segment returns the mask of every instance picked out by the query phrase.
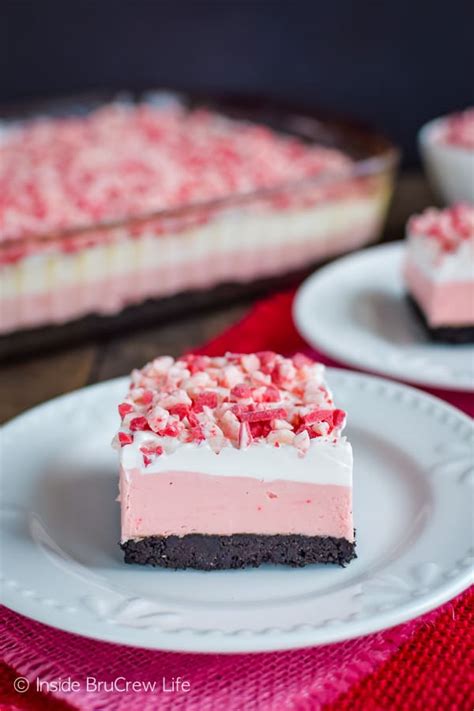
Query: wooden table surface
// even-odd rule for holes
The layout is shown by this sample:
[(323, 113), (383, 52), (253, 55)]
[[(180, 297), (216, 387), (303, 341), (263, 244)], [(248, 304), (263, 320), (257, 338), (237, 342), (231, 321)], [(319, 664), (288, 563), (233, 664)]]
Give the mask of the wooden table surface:
[[(0, 368), (0, 422), (4, 422), (36, 404), (86, 385), (129, 373), (133, 367), (140, 366), (157, 355), (162, 354), (178, 355), (184, 351), (202, 344), (241, 318), (251, 305), (253, 299), (248, 299), (239, 304), (213, 310), (169, 323), (112, 338), (108, 340), (58, 351), (47, 355), (35, 356), (17, 363), (10, 363)], [(425, 179), (418, 173), (405, 173), (400, 178), (390, 210), (385, 233), (386, 239), (401, 238), (404, 232), (404, 225), (408, 216), (435, 202)]]

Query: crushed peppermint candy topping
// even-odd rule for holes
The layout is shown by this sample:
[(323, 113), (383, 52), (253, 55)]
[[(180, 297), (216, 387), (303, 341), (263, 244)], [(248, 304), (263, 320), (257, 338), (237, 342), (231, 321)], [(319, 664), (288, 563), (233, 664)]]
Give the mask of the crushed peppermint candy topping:
[(463, 242), (474, 239), (474, 206), (461, 203), (442, 210), (434, 208), (429, 208), (419, 215), (414, 216), (408, 221), (408, 235), (422, 236), (435, 239), (443, 251), (450, 252), (456, 250)]
[(117, 103), (104, 106), (84, 117), (45, 118), (3, 129), (0, 133), (0, 242), (46, 236), (115, 221), (148, 215), (158, 211), (200, 204), (237, 194), (284, 185), (323, 173), (346, 175), (352, 166), (350, 158), (339, 151), (315, 145), (308, 145), (296, 138), (279, 134), (261, 125), (229, 119), (204, 109), (189, 111), (182, 107), (159, 107), (144, 103), (133, 106)]
[(474, 150), (474, 106), (462, 112), (456, 113), (445, 118), (441, 126), (438, 135), (438, 140), (445, 143), (470, 150)]
[(148, 466), (155, 458), (165, 452), (173, 451), (180, 443), (207, 443), (217, 454), (224, 447), (246, 448), (254, 442), (265, 443), (275, 446), (292, 445), (303, 454), (308, 450), (312, 439), (321, 438), (334, 443), (338, 441), (345, 423), (345, 412), (334, 407), (332, 396), (324, 381), (324, 367), (301, 354), (286, 358), (271, 351), (252, 354), (227, 354), (223, 357), (188, 355), (176, 360), (168, 356), (158, 357), (143, 368), (132, 372), (130, 389), (124, 401), (118, 407), (122, 425), (116, 439), (117, 445), (124, 446), (133, 442), (134, 432), (149, 433), (149, 441), (140, 440), (144, 464)]

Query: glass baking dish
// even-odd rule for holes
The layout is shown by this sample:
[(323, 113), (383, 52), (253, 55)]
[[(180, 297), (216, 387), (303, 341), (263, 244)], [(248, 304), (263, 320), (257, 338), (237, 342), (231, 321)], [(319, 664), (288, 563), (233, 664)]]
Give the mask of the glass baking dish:
[[(381, 233), (398, 160), (398, 152), (386, 138), (353, 122), (331, 118), (318, 111), (305, 111), (273, 101), (255, 98), (202, 97), (166, 91), (155, 91), (132, 95), (90, 97), (2, 111), (2, 127), (7, 129), (32, 117), (84, 115), (115, 100), (133, 105), (144, 102), (155, 107), (180, 106), (190, 110), (203, 107), (231, 119), (262, 125), (281, 135), (297, 137), (302, 143), (338, 149), (352, 160), (350, 169), (339, 175), (324, 172), (254, 190), (231, 193), (214, 199), (131, 214), (116, 220), (92, 222), (57, 232), (40, 232), (10, 241), (0, 234), (0, 265), (2, 285), (0, 302), (1, 334), (17, 333), (38, 334), (35, 344), (61, 342), (62, 336), (48, 336), (52, 329), (67, 334), (100, 335), (102, 322), (107, 332), (140, 323), (140, 305), (147, 302), (145, 322), (152, 323), (155, 303), (157, 317), (163, 318), (163, 304), (183, 293), (212, 299), (217, 287), (233, 285), (244, 292), (256, 284), (306, 270), (321, 261), (376, 241)], [(134, 317), (120, 320), (131, 308)], [(75, 323), (75, 331), (62, 328)]]

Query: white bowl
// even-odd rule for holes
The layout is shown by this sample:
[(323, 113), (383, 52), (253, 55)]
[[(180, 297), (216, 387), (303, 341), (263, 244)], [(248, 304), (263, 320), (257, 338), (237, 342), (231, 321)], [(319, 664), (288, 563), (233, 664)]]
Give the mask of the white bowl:
[(474, 203), (474, 151), (461, 146), (446, 143), (439, 140), (440, 130), (447, 117), (442, 117), (433, 120), (424, 125), (421, 129), (418, 136), (419, 146), (426, 173), (433, 187), (446, 204), (451, 204), (457, 202), (467, 202)]

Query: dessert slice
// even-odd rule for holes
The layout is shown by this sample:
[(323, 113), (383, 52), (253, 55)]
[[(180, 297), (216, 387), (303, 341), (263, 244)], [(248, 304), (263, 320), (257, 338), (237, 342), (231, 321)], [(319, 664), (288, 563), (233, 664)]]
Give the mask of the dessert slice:
[(430, 337), (435, 340), (453, 343), (474, 342), (474, 206), (459, 204), (444, 210), (430, 209), (418, 216), (413, 217), (408, 223), (407, 246), (405, 266), (405, 280), (412, 301)]
[(176, 360), (161, 356), (133, 374), (129, 393), (118, 409), (122, 420), (115, 442), (120, 451), (121, 545), (127, 562), (174, 568), (220, 569), (259, 565), (266, 562), (301, 566), (317, 562), (346, 564), (356, 556), (352, 515), (352, 449), (342, 433), (346, 413), (336, 408), (324, 380), (324, 367), (299, 354), (289, 359), (271, 352), (246, 355), (228, 354), (224, 357), (188, 356)]

